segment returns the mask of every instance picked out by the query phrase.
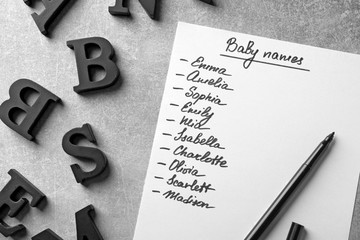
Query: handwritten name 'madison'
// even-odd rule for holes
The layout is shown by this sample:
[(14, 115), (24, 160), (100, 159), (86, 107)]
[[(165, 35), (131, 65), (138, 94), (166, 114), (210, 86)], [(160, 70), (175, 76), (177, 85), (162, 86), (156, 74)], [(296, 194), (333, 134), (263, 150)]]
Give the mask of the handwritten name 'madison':
[(185, 204), (189, 204), (192, 206), (209, 209), (212, 208), (216, 208), (213, 206), (211, 206), (207, 203), (196, 199), (196, 196), (192, 195), (191, 195), (188, 197), (187, 198), (183, 196), (180, 193), (170, 190), (166, 192), (162, 195), (167, 199), (172, 200), (184, 203)]

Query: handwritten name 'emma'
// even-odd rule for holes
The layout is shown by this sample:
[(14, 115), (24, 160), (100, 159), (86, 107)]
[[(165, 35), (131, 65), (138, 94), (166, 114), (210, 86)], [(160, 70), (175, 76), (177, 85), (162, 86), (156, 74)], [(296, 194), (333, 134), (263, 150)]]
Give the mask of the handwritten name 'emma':
[[(243, 54), (239, 58), (244, 60), (243, 65), (244, 69), (248, 69), (257, 56), (262, 59), (263, 62), (265, 58), (266, 59), (270, 59), (279, 62), (287, 62), (292, 64), (301, 65), (302, 65), (304, 59), (303, 57), (299, 57), (295, 55), (288, 55), (284, 54), (274, 51), (264, 51), (260, 57), (259, 55), (260, 50), (256, 48), (255, 47), (255, 42), (250, 40), (247, 44), (243, 44), (239, 43), (237, 38), (233, 37), (229, 39), (228, 39), (226, 43), (226, 47), (225, 51), (227, 52), (234, 53), (239, 53)], [(241, 57), (245, 55), (247, 57)]]

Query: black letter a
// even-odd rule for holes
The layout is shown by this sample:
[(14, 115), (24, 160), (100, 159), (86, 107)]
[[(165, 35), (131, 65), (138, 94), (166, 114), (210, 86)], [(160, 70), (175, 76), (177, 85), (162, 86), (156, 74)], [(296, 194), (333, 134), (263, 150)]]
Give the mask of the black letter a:
[(75, 214), (76, 219), (77, 239), (78, 240), (85, 240), (83, 239), (90, 240), (103, 240), (103, 237), (102, 237), (100, 232), (95, 224), (93, 220), (93, 215), (95, 214), (95, 210), (93, 206), (92, 205), (88, 205), (88, 206), (79, 211)]
[[(46, 8), (39, 15), (35, 13), (31, 14), (34, 20), (42, 34), (47, 35), (48, 33), (48, 28), (51, 23), (70, 0), (42, 0), (43, 4)], [(32, 4), (32, 0), (24, 0), (25, 3), (30, 6)]]

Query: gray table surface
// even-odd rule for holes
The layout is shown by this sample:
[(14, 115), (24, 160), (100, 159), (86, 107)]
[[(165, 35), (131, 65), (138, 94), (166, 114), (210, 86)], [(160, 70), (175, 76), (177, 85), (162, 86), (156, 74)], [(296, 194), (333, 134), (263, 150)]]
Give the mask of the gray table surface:
[[(326, 1), (310, 0), (215, 0), (216, 8), (196, 0), (182, 0), (160, 1), (160, 21), (153, 21), (148, 17), (138, 1), (128, 0), (133, 17), (114, 17), (108, 13), (108, 6), (113, 5), (116, 0), (75, 0), (54, 27), (50, 38), (44, 37), (38, 30), (30, 14), (34, 11), (20, 0), (0, 0), (0, 77), (1, 81), (0, 103), (8, 99), (8, 89), (15, 80), (22, 78), (31, 79), (53, 92), (63, 100), (63, 105), (57, 105), (37, 135), (37, 143), (30, 142), (0, 123), (0, 145), (1, 157), (0, 186), (4, 186), (9, 180), (8, 169), (15, 168), (31, 181), (48, 196), (48, 202), (44, 209), (32, 209), (25, 215), (21, 217), (21, 221), (27, 228), (27, 234), (16, 235), (14, 239), (28, 239), (46, 228), (51, 228), (64, 239), (75, 239), (76, 233), (74, 213), (92, 203), (97, 211), (95, 221), (105, 239), (122, 240), (132, 240), (134, 231), (161, 100), (177, 22), (181, 21), (320, 47), (354, 53), (360, 53), (360, 2), (356, 0), (332, 0)], [(111, 90), (84, 95), (78, 95), (72, 89), (78, 82), (74, 52), (66, 46), (66, 41), (93, 36), (101, 36), (109, 40), (115, 48), (123, 84)], [(87, 122), (91, 124), (98, 141), (98, 148), (105, 152), (110, 163), (110, 174), (107, 179), (87, 187), (77, 184), (68, 165), (79, 162), (65, 153), (61, 146), (62, 137), (66, 132)], [(351, 240), (359, 239), (359, 221), (360, 209), (357, 213), (350, 235)], [(17, 219), (5, 218), (10, 224), (19, 223)], [(35, 9), (37, 13), (41, 8), (41, 4), (37, 3)]]

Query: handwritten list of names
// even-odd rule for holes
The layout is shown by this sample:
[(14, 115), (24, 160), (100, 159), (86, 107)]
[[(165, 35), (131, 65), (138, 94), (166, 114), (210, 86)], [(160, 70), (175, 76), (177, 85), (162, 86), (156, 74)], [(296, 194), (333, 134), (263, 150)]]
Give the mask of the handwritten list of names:
[[(134, 240), (220, 240), (234, 240), (243, 239), (311, 152), (316, 144), (329, 132), (353, 133), (360, 119), (353, 110), (358, 109), (360, 92), (359, 70), (360, 60), (358, 56), (249, 35), (220, 30), (183, 23), (179, 23), (175, 39), (162, 101), (135, 231)], [(337, 181), (352, 176), (343, 172), (351, 173), (357, 164), (353, 156), (360, 155), (357, 145), (353, 150), (342, 151), (341, 159), (332, 151), (321, 170), (301, 194), (302, 199), (292, 206), (266, 239), (273, 240), (284, 239), (293, 220), (313, 229), (309, 239), (344, 239), (351, 219), (353, 200), (345, 196), (353, 196), (354, 189), (349, 188), (349, 182), (356, 182), (359, 173), (354, 173), (354, 181)], [(358, 140), (353, 137), (341, 135), (344, 142), (341, 146), (350, 146)], [(349, 201), (349, 213), (346, 217), (342, 210), (344, 201)], [(335, 230), (325, 231), (329, 226), (337, 226)], [(318, 218), (326, 212), (330, 216)], [(339, 222), (344, 223), (342, 227), (338, 226)], [(348, 110), (350, 114), (344, 117)]]

